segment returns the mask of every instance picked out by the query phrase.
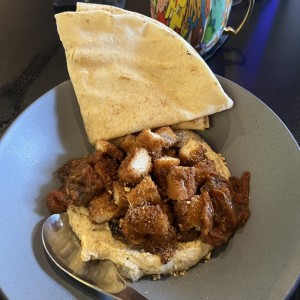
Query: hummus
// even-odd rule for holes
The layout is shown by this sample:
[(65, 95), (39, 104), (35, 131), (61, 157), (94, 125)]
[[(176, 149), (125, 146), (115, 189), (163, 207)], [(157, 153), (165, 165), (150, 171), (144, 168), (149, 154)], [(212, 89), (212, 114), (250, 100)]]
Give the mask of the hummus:
[(87, 261), (97, 259), (109, 259), (113, 261), (121, 275), (135, 281), (146, 275), (173, 274), (178, 272), (185, 271), (194, 265), (210, 253), (213, 247), (211, 245), (204, 243), (199, 239), (194, 241), (178, 244), (174, 255), (166, 264), (162, 264), (160, 257), (148, 252), (141, 252), (133, 249), (128, 245), (114, 238), (109, 228), (108, 223), (102, 224), (94, 224), (89, 219), (88, 209), (82, 207), (70, 206), (67, 211), (69, 218), (69, 222), (75, 233), (81, 241), (82, 250), (81, 257), (83, 261)]

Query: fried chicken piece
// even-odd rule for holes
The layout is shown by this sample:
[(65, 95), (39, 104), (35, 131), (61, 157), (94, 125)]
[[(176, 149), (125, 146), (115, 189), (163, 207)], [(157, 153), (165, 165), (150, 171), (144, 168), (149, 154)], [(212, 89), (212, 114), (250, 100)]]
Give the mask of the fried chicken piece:
[(175, 145), (175, 147), (179, 147), (179, 148), (183, 146), (188, 142), (191, 140), (199, 141), (203, 141), (203, 140), (200, 136), (200, 135), (190, 130), (173, 130), (177, 137), (178, 137), (178, 141)]
[(178, 155), (180, 160), (183, 165), (189, 166), (193, 166), (199, 162), (204, 159), (204, 153), (207, 151), (203, 147), (199, 141), (194, 140), (190, 140), (184, 145), (180, 148)]
[(126, 215), (125, 217), (120, 223), (121, 232), (127, 242), (132, 244), (134, 245), (138, 245), (146, 241), (148, 235), (137, 232), (132, 224), (131, 225), (130, 219), (127, 215), (128, 214), (128, 211)]
[(89, 207), (89, 217), (92, 222), (97, 223), (103, 223), (108, 221), (118, 215), (118, 208), (114, 203), (112, 200), (111, 194), (107, 192), (103, 192), (101, 195), (91, 200)]
[(133, 208), (130, 208), (127, 213), (121, 224), (121, 229), (126, 241), (135, 245), (139, 244), (144, 250), (160, 256), (162, 263), (166, 263), (173, 255), (176, 248), (177, 242), (176, 229), (170, 225), (168, 218), (159, 205), (144, 205)]
[(114, 141), (119, 147), (120, 148), (128, 154), (129, 153), (133, 151), (137, 148), (139, 147), (136, 137), (137, 136), (131, 135), (133, 134), (129, 134), (121, 138), (117, 141)]
[(152, 157), (156, 158), (160, 156), (162, 150), (165, 145), (165, 140), (158, 134), (153, 132), (149, 129), (144, 129), (137, 137), (136, 141), (137, 141), (140, 147), (145, 148)]
[(201, 198), (203, 196), (199, 195), (194, 195), (190, 200), (182, 201), (176, 201), (173, 207), (174, 211), (174, 214), (177, 220), (178, 225), (181, 231), (186, 231), (190, 229), (195, 228), (200, 231), (201, 216), (201, 212), (203, 207), (203, 202)]
[(177, 166), (180, 164), (180, 160), (177, 158), (175, 158), (167, 156), (163, 156), (156, 160), (155, 161), (153, 167), (155, 177), (159, 187), (161, 188), (163, 192), (167, 193), (167, 176), (170, 170), (173, 166)]
[(164, 142), (164, 148), (168, 149), (173, 146), (177, 143), (179, 139), (178, 137), (169, 126), (165, 126), (167, 127), (162, 127), (155, 131), (155, 133), (160, 135), (163, 138)]
[(177, 241), (176, 229), (172, 226), (169, 226), (169, 229), (167, 233), (163, 235), (149, 235), (145, 241), (143, 245), (145, 249), (145, 250), (153, 254), (159, 255), (161, 260), (163, 264), (167, 263), (172, 257), (176, 249)]
[(95, 172), (101, 179), (104, 184), (106, 190), (111, 191), (112, 187), (113, 181), (116, 181), (118, 176), (118, 165), (115, 161), (115, 160), (108, 157), (103, 157), (103, 159), (99, 162), (95, 164), (94, 168)]
[(121, 226), (124, 235), (127, 240), (128, 230), (123, 230), (124, 226), (129, 226), (134, 232), (146, 235), (164, 235), (168, 234), (169, 229), (170, 225), (167, 215), (163, 211), (159, 205), (144, 205), (140, 206), (134, 207), (128, 210)]
[(141, 179), (149, 174), (151, 170), (152, 166), (151, 158), (148, 153), (146, 149), (142, 148), (138, 148), (131, 152), (127, 155), (127, 156), (121, 163), (118, 171), (119, 179), (120, 181), (131, 184), (137, 184)]
[(215, 165), (213, 161), (205, 158), (196, 164), (194, 165), (195, 169), (195, 180), (197, 185), (200, 186), (204, 184), (210, 174), (211, 175), (217, 174), (217, 171)]
[(153, 181), (150, 176), (146, 176), (133, 188), (131, 190), (127, 195), (127, 198), (130, 205), (130, 207), (134, 207), (147, 204), (160, 204), (161, 202), (161, 198), (159, 193), (157, 187)]
[(113, 144), (107, 141), (101, 140), (96, 140), (95, 145), (96, 150), (100, 151), (104, 154), (105, 154), (114, 159), (118, 161), (122, 160), (124, 156), (123, 152), (119, 149)]
[(169, 198), (173, 200), (184, 200), (189, 199), (194, 196), (196, 191), (195, 176), (195, 171), (194, 167), (173, 166), (170, 170), (167, 176), (167, 193)]
[(114, 202), (117, 206), (119, 210), (119, 214), (120, 216), (124, 216), (126, 213), (129, 207), (129, 203), (127, 197), (129, 190), (130, 192), (130, 187), (124, 186), (124, 184), (118, 181), (114, 181), (113, 184), (113, 198)]

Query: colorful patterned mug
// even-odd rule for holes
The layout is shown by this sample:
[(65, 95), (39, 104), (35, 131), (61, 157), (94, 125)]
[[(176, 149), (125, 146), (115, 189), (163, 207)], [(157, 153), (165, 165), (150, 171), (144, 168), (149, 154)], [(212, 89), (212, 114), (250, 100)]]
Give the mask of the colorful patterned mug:
[(250, 16), (255, 0), (249, 0), (249, 4), (247, 12), (242, 22), (236, 30), (231, 27), (226, 27), (232, 4), (232, 0), (150, 0), (151, 17), (165, 24), (178, 33), (184, 38), (198, 51), (200, 55), (204, 55), (216, 45), (224, 31), (235, 34), (239, 32)]

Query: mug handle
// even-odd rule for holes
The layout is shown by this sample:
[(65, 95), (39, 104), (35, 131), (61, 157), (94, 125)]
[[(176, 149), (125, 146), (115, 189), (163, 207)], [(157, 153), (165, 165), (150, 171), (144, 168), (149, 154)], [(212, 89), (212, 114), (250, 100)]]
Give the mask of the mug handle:
[(249, 0), (249, 4), (248, 9), (245, 16), (243, 20), (237, 29), (235, 29), (231, 27), (226, 27), (225, 26), (224, 31), (231, 34), (235, 34), (235, 35), (239, 33), (239, 32), (248, 20), (249, 19), (252, 12), (254, 6), (255, 0)]

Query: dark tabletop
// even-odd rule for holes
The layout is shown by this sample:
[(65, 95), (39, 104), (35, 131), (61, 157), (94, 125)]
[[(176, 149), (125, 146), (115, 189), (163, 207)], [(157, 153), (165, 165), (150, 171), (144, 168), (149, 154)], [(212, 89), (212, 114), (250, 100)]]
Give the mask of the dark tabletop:
[[(223, 45), (207, 62), (214, 72), (242, 86), (259, 98), (271, 108), (286, 125), (296, 140), (300, 145), (300, 0), (257, 0), (251, 17), (249, 21), (237, 36), (230, 36)], [(2, 0), (0, 14), (0, 137), (4, 133), (13, 120), (30, 104), (47, 91), (69, 78), (66, 67), (64, 52), (58, 37), (54, 17), (55, 12), (63, 10), (72, 10), (73, 6), (65, 7), (59, 7), (63, 0), (50, 1), (30, 0), (25, 1), (13, 0)], [(143, 0), (127, 0), (126, 8), (138, 12), (149, 15), (149, 1)], [(235, 25), (240, 22), (248, 4), (246, 0), (240, 4), (233, 7), (229, 21), (230, 25)], [(298, 289), (292, 299), (300, 299), (300, 293)]]

